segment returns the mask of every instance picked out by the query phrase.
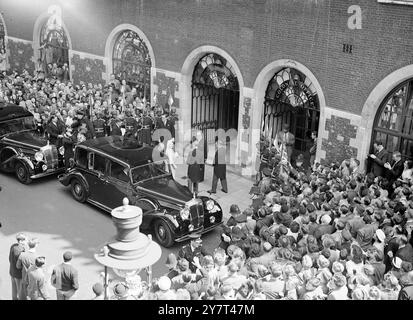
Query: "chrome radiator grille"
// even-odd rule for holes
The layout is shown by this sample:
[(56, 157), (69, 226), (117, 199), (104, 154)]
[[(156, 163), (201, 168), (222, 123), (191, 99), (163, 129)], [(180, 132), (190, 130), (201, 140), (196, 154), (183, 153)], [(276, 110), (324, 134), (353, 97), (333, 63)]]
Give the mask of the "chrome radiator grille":
[(57, 149), (55, 145), (49, 145), (42, 148), (41, 149), (44, 155), (44, 161), (48, 168), (49, 169), (54, 169), (58, 168), (58, 154)]
[(203, 226), (204, 222), (204, 210), (202, 201), (198, 199), (194, 199), (190, 201), (187, 204), (189, 208), (191, 220), (191, 224), (195, 227), (193, 228), (196, 229)]

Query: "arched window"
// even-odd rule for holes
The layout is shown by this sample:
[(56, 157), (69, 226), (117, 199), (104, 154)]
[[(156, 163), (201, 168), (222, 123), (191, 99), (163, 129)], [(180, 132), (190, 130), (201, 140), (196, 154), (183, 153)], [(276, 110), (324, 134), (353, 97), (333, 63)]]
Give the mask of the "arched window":
[(128, 85), (137, 88), (137, 92), (143, 97), (150, 98), (151, 68), (152, 64), (148, 48), (144, 41), (139, 36), (137, 33), (131, 30), (125, 30), (119, 34), (113, 49), (113, 72), (118, 79), (125, 79)]
[(63, 30), (62, 22), (59, 16), (53, 14), (42, 27), (40, 33), (40, 57), (42, 64), (43, 69), (49, 77), (51, 74), (51, 68), (55, 63), (59, 68), (65, 64), (69, 67), (69, 46), (67, 37), (64, 28)]
[(290, 132), (295, 135), (295, 153), (302, 153), (308, 150), (312, 130), (317, 132), (319, 123), (319, 102), (316, 90), (311, 80), (298, 70), (291, 68), (284, 68), (276, 73), (269, 83), (265, 94), (263, 118), (261, 130), (262, 134), (267, 138), (273, 140), (278, 132), (282, 129), (282, 125), (287, 122), (290, 126)]
[(205, 138), (205, 143), (213, 143), (215, 140), (215, 130), (222, 129), (226, 131), (230, 129), (238, 130), (239, 98), (239, 85), (237, 77), (232, 66), (228, 60), (217, 54), (213, 53), (208, 53), (200, 59), (194, 69), (192, 80), (192, 106), (191, 125), (192, 129), (202, 131)]
[(374, 126), (372, 144), (373, 144), (376, 139), (382, 141), (385, 148), (388, 152), (400, 151), (405, 158), (413, 159), (413, 97), (413, 78), (396, 87), (384, 100), (377, 113)]

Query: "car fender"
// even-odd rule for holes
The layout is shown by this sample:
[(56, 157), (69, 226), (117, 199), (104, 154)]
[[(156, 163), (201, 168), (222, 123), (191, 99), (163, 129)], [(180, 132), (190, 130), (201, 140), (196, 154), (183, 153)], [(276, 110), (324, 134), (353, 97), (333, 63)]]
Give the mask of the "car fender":
[(2, 167), (10, 162), (14, 161), (18, 156), (20, 154), (15, 148), (8, 146), (7, 146), (1, 150), (0, 155), (0, 159), (1, 157), (1, 155), (7, 151), (11, 151), (11, 152), (13, 155), (1, 163), (0, 164), (1, 168)]
[(73, 172), (75, 173), (70, 173), (59, 176), (59, 180), (63, 185), (67, 186), (71, 184), (72, 180), (76, 178), (77, 179), (83, 184), (86, 190), (87, 194), (89, 194), (89, 189), (90, 191), (89, 185), (87, 181), (82, 174), (78, 172)]
[(172, 228), (170, 229), (174, 230), (178, 228), (179, 228), (179, 224), (175, 218), (174, 219), (173, 215), (164, 212), (158, 211), (153, 211), (155, 212), (146, 213), (145, 215), (145, 219), (149, 219), (150, 220), (148, 224), (149, 225), (151, 225), (153, 220), (157, 219), (161, 219), (168, 223)]
[(28, 167), (30, 173), (32, 174), (34, 170), (34, 165), (30, 159), (27, 156), (23, 155), (16, 155), (15, 159), (22, 162), (26, 167)]

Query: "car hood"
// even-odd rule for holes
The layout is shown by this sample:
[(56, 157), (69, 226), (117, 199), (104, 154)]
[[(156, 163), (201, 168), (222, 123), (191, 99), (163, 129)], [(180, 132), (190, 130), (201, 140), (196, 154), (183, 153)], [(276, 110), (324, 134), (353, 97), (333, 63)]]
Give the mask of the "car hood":
[(142, 182), (136, 185), (139, 192), (154, 196), (159, 200), (163, 200), (168, 202), (172, 202), (176, 204), (180, 204), (182, 205), (193, 198), (193, 194), (188, 190), (188, 188), (183, 186), (174, 180), (170, 175), (166, 177), (153, 179)]
[(34, 132), (36, 131), (22, 131), (24, 132), (20, 132), (12, 133), (4, 137), (3, 140), (4, 142), (11, 143), (16, 145), (28, 147), (39, 150), (42, 147), (47, 145), (47, 139), (41, 137)]

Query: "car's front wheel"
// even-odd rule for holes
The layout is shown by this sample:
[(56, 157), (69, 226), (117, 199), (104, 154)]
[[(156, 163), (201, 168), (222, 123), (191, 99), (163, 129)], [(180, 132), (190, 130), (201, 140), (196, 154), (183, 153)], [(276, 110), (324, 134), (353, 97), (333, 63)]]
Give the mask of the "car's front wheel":
[(165, 221), (161, 219), (157, 219), (154, 223), (154, 233), (157, 240), (160, 245), (167, 248), (172, 246), (174, 242), (174, 240), (172, 232), (169, 226)]
[(30, 175), (29, 171), (25, 165), (19, 161), (18, 161), (15, 166), (15, 172), (16, 176), (19, 181), (20, 182), (24, 184), (30, 184), (32, 181), (31, 177), (30, 179)]
[(75, 200), (82, 203), (86, 201), (87, 196), (87, 192), (86, 189), (82, 183), (77, 179), (73, 179), (71, 182), (71, 191), (73, 196)]

